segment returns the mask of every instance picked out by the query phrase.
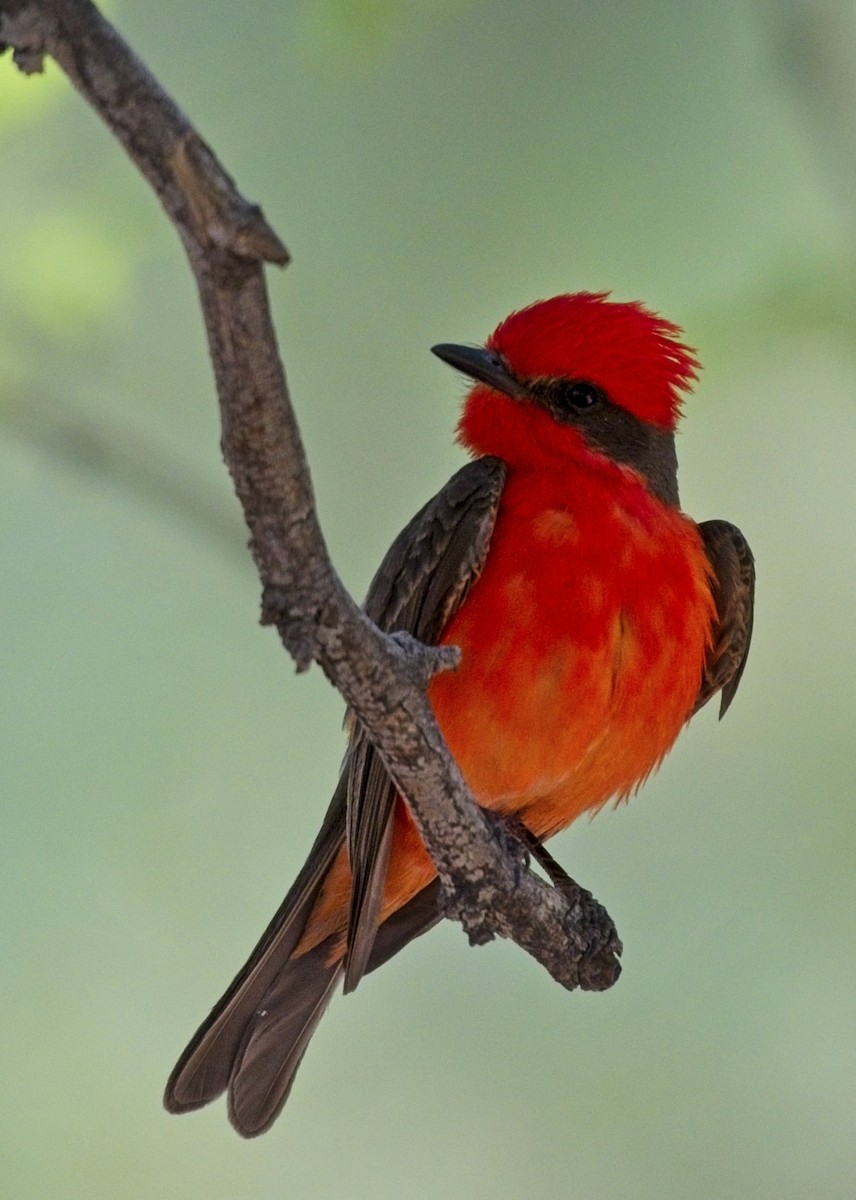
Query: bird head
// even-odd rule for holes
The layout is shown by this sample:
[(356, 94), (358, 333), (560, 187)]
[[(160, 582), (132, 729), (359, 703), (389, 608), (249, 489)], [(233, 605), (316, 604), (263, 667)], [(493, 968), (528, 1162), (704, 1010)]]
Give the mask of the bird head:
[(679, 419), (682, 393), (689, 389), (699, 366), (693, 351), (680, 341), (681, 330), (638, 303), (612, 302), (606, 293), (581, 292), (539, 301), (506, 317), (481, 348), (444, 344), (433, 347), (433, 353), (477, 382), (466, 398), (458, 438), (477, 454), (496, 454), (512, 465), (556, 465), (556, 460), (594, 455), (637, 470), (653, 492), (669, 503), (677, 503), (676, 468), (673, 433)]

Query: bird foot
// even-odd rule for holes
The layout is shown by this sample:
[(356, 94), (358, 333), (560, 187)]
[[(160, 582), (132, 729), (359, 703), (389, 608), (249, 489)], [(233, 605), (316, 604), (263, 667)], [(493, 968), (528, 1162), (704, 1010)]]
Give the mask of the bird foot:
[(565, 898), (570, 906), (565, 925), (568, 936), (579, 951), (579, 986), (584, 990), (599, 991), (608, 989), (616, 982), (621, 972), (621, 965), (618, 959), (622, 952), (622, 945), (613, 922), (606, 909), (584, 888), (574, 880), (518, 817), (505, 821), (510, 830), (538, 863), (555, 887)]

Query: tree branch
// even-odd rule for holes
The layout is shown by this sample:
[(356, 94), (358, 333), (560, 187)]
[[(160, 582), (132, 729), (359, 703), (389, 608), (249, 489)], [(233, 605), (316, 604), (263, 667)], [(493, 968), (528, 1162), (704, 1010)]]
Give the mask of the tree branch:
[(604, 989), (618, 978), (620, 945), (607, 913), (572, 881), (554, 888), (529, 871), (519, 843), (476, 805), (439, 732), (424, 690), (433, 673), (454, 666), (455, 652), (378, 631), (348, 595), (331, 565), (318, 522), (309, 472), (272, 326), (262, 263), (287, 264), (289, 254), (257, 206), (246, 201), (199, 134), (89, 0), (0, 0), (0, 43), (12, 47), (14, 62), (27, 74), (41, 70), (44, 55), (51, 55), (112, 131), (153, 188), (181, 238), (199, 289), (220, 404), (223, 454), (251, 534), (250, 544), (262, 584), (262, 622), (274, 625), (300, 671), (317, 661), (367, 732), (409, 804), (442, 881), (446, 914), (460, 921), (475, 944), (498, 935), (514, 939), (567, 988)]

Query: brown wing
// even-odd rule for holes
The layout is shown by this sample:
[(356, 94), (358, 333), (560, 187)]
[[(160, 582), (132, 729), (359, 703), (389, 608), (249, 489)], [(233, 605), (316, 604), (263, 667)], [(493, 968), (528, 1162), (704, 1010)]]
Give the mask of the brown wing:
[[(380, 565), (368, 593), (364, 611), (386, 632), (406, 631), (424, 643), (435, 643), (480, 573), (484, 563), (505, 478), (505, 466), (498, 458), (484, 457), (464, 466), (400, 533)], [(347, 840), (352, 876), (344, 986), (346, 992), (354, 989), (367, 968), (377, 932), (377, 917), (382, 896), (392, 834), (392, 819), (396, 790), (377, 752), (360, 730), (355, 732), (347, 764)]]
[(734, 697), (745, 667), (752, 635), (755, 579), (754, 559), (746, 539), (738, 528), (726, 521), (712, 520), (700, 524), (699, 528), (713, 574), (713, 589), (717, 616), (713, 631), (712, 643), (704, 664), (700, 689), (693, 712), (697, 712), (716, 692), (721, 692), (720, 719), (724, 716)]

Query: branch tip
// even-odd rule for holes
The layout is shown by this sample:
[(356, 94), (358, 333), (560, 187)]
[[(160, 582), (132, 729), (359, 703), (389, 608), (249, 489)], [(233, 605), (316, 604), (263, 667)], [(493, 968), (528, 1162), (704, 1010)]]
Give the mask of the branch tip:
[(316, 623), (311, 616), (295, 608), (289, 597), (289, 590), (281, 585), (267, 583), (263, 585), (260, 618), (261, 626), (275, 626), (284, 645), (294, 662), (298, 673), (304, 673), (316, 658), (317, 648), (315, 633)]
[(576, 949), (579, 965), (579, 985), (583, 991), (606, 991), (617, 981), (621, 972), (620, 956), (623, 948), (613, 921), (606, 910), (587, 890), (570, 880), (558, 888), (569, 905), (564, 922), (566, 934), (571, 945)]
[(170, 163), (174, 177), (187, 199), (197, 235), (203, 243), (226, 248), (242, 258), (285, 266), (290, 260), (289, 252), (265, 219), (260, 206), (246, 201), (237, 190), (234, 181), (222, 166), (214, 153), (195, 130), (190, 129), (177, 142), (170, 158)]
[(46, 39), (44, 31), (44, 19), (37, 13), (24, 5), (6, 4), (6, 12), (0, 12), (0, 54), (11, 46), (13, 63), (27, 76), (44, 72), (44, 57), (47, 52)]
[(405, 631), (396, 631), (389, 634), (389, 639), (396, 647), (405, 668), (418, 686), (424, 689), (435, 675), (445, 671), (456, 669), (460, 662), (460, 649), (456, 646), (436, 646), (423, 643)]

